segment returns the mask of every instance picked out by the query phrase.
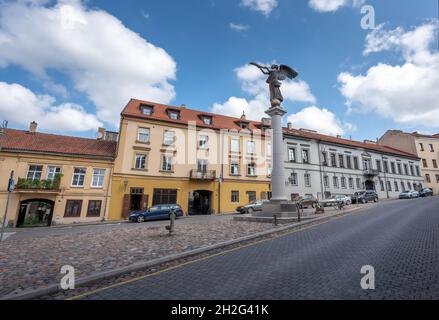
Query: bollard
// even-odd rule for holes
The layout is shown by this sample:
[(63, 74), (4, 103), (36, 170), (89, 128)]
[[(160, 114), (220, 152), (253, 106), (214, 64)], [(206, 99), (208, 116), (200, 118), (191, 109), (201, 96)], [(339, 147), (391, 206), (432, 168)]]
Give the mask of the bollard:
[(170, 217), (170, 225), (168, 226), (166, 226), (166, 228), (169, 232), (169, 236), (172, 236), (174, 232), (174, 228), (176, 216), (174, 208), (171, 212)]
[(303, 208), (303, 206), (299, 203), (297, 203), (298, 220), (298, 222), (301, 222), (301, 208)]
[(278, 226), (277, 216), (275, 213), (273, 216), (274, 220), (272, 221), (274, 221), (274, 225), (277, 226)]

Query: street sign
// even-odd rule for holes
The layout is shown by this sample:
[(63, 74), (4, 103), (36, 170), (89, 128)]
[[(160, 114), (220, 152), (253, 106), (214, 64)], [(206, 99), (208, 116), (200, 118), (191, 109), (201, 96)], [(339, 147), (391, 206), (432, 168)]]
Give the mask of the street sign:
[(14, 190), (14, 179), (12, 178), (10, 178), (8, 184), (8, 192), (13, 192)]

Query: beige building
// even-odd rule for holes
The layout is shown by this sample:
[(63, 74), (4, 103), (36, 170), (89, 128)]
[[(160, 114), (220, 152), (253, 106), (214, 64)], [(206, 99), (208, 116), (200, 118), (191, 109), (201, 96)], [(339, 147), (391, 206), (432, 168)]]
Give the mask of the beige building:
[(389, 146), (415, 154), (421, 159), (421, 170), (424, 180), (424, 186), (433, 190), (434, 194), (439, 194), (439, 134), (433, 135), (428, 135), (420, 134), (416, 132), (408, 133), (398, 130), (388, 130), (379, 140), (380, 144)]
[(55, 224), (102, 221), (108, 216), (110, 195), (110, 182), (116, 146), (116, 141), (106, 141), (103, 136), (108, 137), (112, 134), (101, 131), (101, 136), (99, 140), (40, 133), (36, 132), (37, 127), (36, 123), (32, 123), (29, 131), (10, 129), (1, 129), (0, 135), (0, 218), (3, 220), (8, 194), (7, 182), (12, 170), (14, 174), (15, 187), (10, 196), (7, 214), (7, 222), (9, 226), (19, 227), (34, 226), (49, 226)]
[(174, 203), (180, 204), (187, 214), (211, 214), (235, 211), (236, 207), (257, 199), (268, 198), (270, 190), (271, 142), (265, 136), (270, 126), (269, 121), (261, 122), (249, 121), (244, 117), (236, 118), (189, 109), (183, 106), (177, 107), (132, 99), (122, 112), (119, 140), (113, 177), (110, 219), (117, 220), (128, 216), (130, 212), (159, 204)]

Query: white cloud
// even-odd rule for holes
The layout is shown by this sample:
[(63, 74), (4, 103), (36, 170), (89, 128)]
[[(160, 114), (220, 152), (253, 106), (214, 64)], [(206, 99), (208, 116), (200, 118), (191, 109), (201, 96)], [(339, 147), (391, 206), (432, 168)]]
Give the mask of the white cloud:
[(9, 84), (4, 82), (0, 82), (0, 113), (3, 120), (8, 120), (26, 126), (32, 121), (36, 121), (41, 127), (47, 130), (66, 131), (82, 131), (95, 130), (103, 124), (97, 119), (95, 115), (88, 113), (79, 105), (70, 103), (66, 103), (55, 105), (55, 98), (47, 95), (37, 95), (30, 90), (18, 84)]
[(5, 2), (0, 4), (0, 67), (11, 65), (19, 65), (45, 81), (52, 82), (47, 72), (54, 69), (67, 75), (73, 82), (76, 89), (84, 93), (96, 105), (98, 117), (117, 126), (121, 110), (132, 97), (168, 103), (175, 97), (175, 91), (169, 81), (175, 79), (176, 71), (176, 62), (162, 49), (155, 46), (124, 26), (121, 21), (104, 11), (97, 9), (89, 9), (78, 0), (63, 0), (51, 6), (44, 1), (35, 1)]
[(266, 16), (268, 16), (277, 6), (278, 5), (277, 0), (241, 0), (241, 4), (242, 6), (250, 8), (252, 10), (260, 12)]
[(230, 29), (235, 30), (233, 31), (241, 32), (245, 31), (249, 29), (249, 26), (248, 25), (240, 24), (230, 23), (229, 25)]
[(364, 55), (385, 50), (392, 50), (401, 52), (404, 62), (400, 65), (392, 65), (380, 63), (370, 68), (365, 75), (355, 75), (346, 72), (339, 75), (338, 80), (341, 85), (340, 90), (346, 99), (348, 107), (353, 111), (366, 112), (373, 112), (378, 115), (406, 125), (423, 126), (435, 128), (439, 128), (439, 53), (430, 49), (434, 41), (438, 28), (436, 24), (430, 23), (418, 27), (411, 31), (406, 32), (401, 28), (389, 31), (384, 31), (382, 26), (367, 36)]
[(293, 127), (298, 128), (302, 128), (314, 130), (318, 131), (320, 133), (336, 136), (337, 135), (342, 135), (346, 133), (355, 129), (353, 125), (348, 123), (341, 123), (341, 122), (334, 113), (324, 108), (319, 108), (315, 106), (312, 106), (305, 108), (299, 112), (291, 115), (288, 118), (288, 122), (292, 123)]
[(351, 5), (355, 7), (357, 7), (361, 5), (366, 1), (362, 0), (309, 0), (309, 6), (313, 9), (319, 12), (334, 12), (338, 10), (340, 8), (344, 6)]
[[(224, 103), (215, 103), (212, 108), (212, 112), (237, 117), (241, 116), (244, 111), (248, 119), (259, 121), (263, 117), (267, 117), (265, 112), (269, 107), (269, 97), (268, 88), (266, 82), (266, 76), (262, 74), (258, 68), (250, 65), (245, 65), (235, 69), (235, 73), (242, 86), (242, 90), (251, 96), (251, 99), (247, 99), (235, 97), (231, 97)], [(296, 102), (304, 102), (315, 103), (316, 99), (312, 94), (310, 89), (307, 83), (303, 81), (284, 81), (281, 89), (285, 100)]]

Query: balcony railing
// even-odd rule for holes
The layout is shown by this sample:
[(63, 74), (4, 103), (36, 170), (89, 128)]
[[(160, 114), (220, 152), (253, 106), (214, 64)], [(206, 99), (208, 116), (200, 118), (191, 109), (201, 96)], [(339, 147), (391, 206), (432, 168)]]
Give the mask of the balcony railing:
[(43, 190), (50, 191), (55, 191), (60, 190), (60, 188), (61, 176), (57, 176), (52, 180), (36, 180), (23, 178), (19, 178), (15, 186), (16, 191), (17, 190), (26, 190), (45, 191)]
[(197, 170), (191, 170), (190, 173), (190, 179), (199, 180), (214, 180), (216, 177), (216, 171), (214, 170), (199, 171)]
[(366, 169), (363, 171), (364, 175), (369, 176), (378, 176), (379, 174), (379, 170), (375, 169)]

